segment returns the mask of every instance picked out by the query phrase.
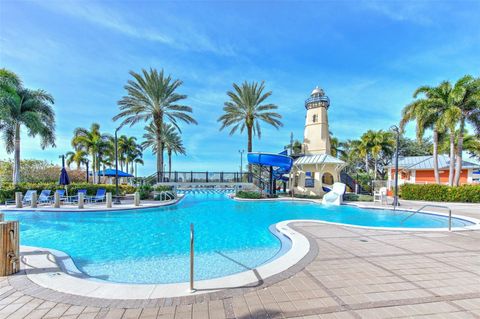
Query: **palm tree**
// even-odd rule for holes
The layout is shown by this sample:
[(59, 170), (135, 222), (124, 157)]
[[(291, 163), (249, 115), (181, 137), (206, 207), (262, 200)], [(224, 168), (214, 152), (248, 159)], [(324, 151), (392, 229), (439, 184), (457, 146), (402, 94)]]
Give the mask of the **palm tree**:
[(196, 120), (191, 116), (192, 110), (190, 106), (178, 104), (188, 96), (176, 92), (183, 82), (170, 76), (165, 76), (163, 69), (159, 72), (155, 69), (145, 70), (143, 68), (141, 74), (131, 71), (129, 71), (134, 80), (129, 80), (125, 86), (127, 93), (118, 103), (121, 112), (112, 119), (115, 121), (123, 118), (121, 125), (134, 125), (140, 122), (154, 122), (156, 130), (154, 133), (156, 146), (160, 151), (156, 152), (157, 156), (157, 172), (163, 172), (163, 152), (164, 146), (161, 139), (163, 124), (167, 120), (180, 131), (178, 121), (182, 121), (189, 124), (197, 124)]
[(54, 100), (52, 96), (43, 90), (33, 90), (24, 88), (18, 76), (12, 72), (5, 69), (0, 69), (0, 130), (3, 135), (3, 142), (5, 143), (7, 153), (14, 153), (13, 184), (17, 185), (20, 181), (20, 162), (21, 130), (22, 126), (26, 128), (29, 136), (34, 137), (38, 135), (40, 138), (40, 145), (43, 150), (49, 146), (55, 147), (55, 115), (52, 106)]
[(460, 122), (458, 136), (454, 182), (458, 187), (460, 180), (460, 176), (462, 168), (462, 156), (464, 140), (465, 126), (467, 122), (476, 128), (477, 132), (480, 132), (480, 78), (473, 78), (472, 76), (466, 75), (457, 81), (455, 87), (457, 88), (456, 92), (457, 94), (456, 98), (458, 102), (457, 106), (460, 112)]
[(118, 139), (117, 143), (118, 147), (118, 155), (117, 153), (119, 163), (120, 165), (120, 171), (124, 171), (123, 166), (126, 160), (126, 154), (128, 150), (130, 141), (129, 142), (129, 138), (125, 135), (121, 135)]
[(89, 154), (92, 158), (93, 176), (93, 180), (95, 184), (96, 178), (96, 171), (100, 170), (100, 168), (104, 158), (111, 147), (111, 137), (107, 134), (102, 134), (100, 131), (100, 125), (97, 123), (92, 123), (90, 130), (83, 128), (76, 128), (74, 131), (74, 136), (72, 140), (72, 146), (77, 150), (82, 150)]
[[(227, 94), (231, 100), (224, 103), (224, 113), (217, 121), (222, 123), (221, 130), (227, 127), (232, 127), (229, 133), (232, 136), (238, 129), (242, 133), (246, 128), (248, 142), (247, 151), (252, 153), (252, 137), (256, 135), (261, 139), (261, 134), (260, 121), (266, 122), (277, 129), (284, 125), (280, 120), (283, 116), (273, 111), (279, 108), (274, 104), (262, 104), (272, 93), (271, 91), (264, 93), (265, 85), (263, 80), (260, 84), (256, 82), (249, 83), (245, 80), (241, 85), (233, 84), (234, 91), (228, 91)], [(249, 171), (251, 171), (251, 167), (249, 164)]]
[(134, 137), (129, 137), (125, 142), (124, 148), (125, 152), (124, 155), (126, 170), (126, 172), (129, 172), (129, 164), (132, 164), (134, 160), (138, 158), (142, 158), (142, 146), (136, 143), (137, 139)]
[(365, 167), (365, 173), (369, 173), (370, 169), (369, 162), (369, 156), (371, 149), (371, 142), (370, 144), (371, 139), (368, 133), (364, 133), (358, 141), (354, 141), (353, 146), (355, 152), (357, 152), (360, 157), (364, 159)]
[(384, 157), (389, 157), (393, 152), (393, 148), (395, 143), (393, 137), (393, 133), (381, 130), (380, 130), (378, 131), (368, 131), (367, 133), (369, 140), (371, 154), (374, 160), (374, 178), (377, 179), (378, 173), (378, 161), (380, 156)]
[[(172, 154), (186, 154), (186, 151), (183, 145), (181, 138), (176, 129), (173, 125), (169, 124), (163, 124), (163, 128), (161, 130), (162, 134), (161, 138), (162, 144), (165, 146), (163, 150), (167, 150), (168, 159), (168, 163), (169, 179), (171, 174), (171, 162)], [(143, 136), (144, 140), (141, 145), (143, 149), (152, 148), (153, 154), (157, 154), (159, 149), (158, 146), (156, 134), (157, 130), (155, 123), (151, 122), (148, 126), (144, 127), (146, 132)]]
[(341, 146), (340, 147), (340, 142), (338, 138), (333, 136), (330, 134), (331, 153), (332, 156), (337, 157), (339, 156), (339, 149)]
[(186, 151), (181, 138), (179, 134), (175, 131), (175, 130), (172, 125), (170, 128), (165, 129), (166, 135), (165, 133), (164, 139), (165, 147), (167, 152), (168, 160), (168, 167), (169, 181), (171, 177), (171, 166), (172, 152), (176, 155), (180, 154), (185, 155), (186, 155)]
[(88, 155), (84, 150), (78, 149), (80, 150), (75, 150), (74, 152), (70, 151), (65, 154), (66, 156), (66, 163), (69, 169), (72, 163), (76, 164), (77, 169), (80, 169), (80, 166), (88, 161), (87, 156)]
[[(426, 129), (432, 129), (433, 133), (433, 146), (434, 172), (436, 183), (439, 184), (440, 180), (438, 165), (438, 147), (439, 133), (443, 133), (447, 130), (454, 133), (459, 111), (455, 112), (454, 99), (452, 96), (452, 87), (449, 82), (445, 81), (436, 87), (426, 86), (419, 87), (414, 93), (412, 97), (417, 98), (421, 93), (425, 97), (418, 99), (405, 107), (402, 112), (402, 119), (399, 126), (403, 130), (406, 124), (413, 120), (417, 120), (416, 133), (419, 143), (422, 139)], [(449, 184), (453, 185), (454, 163), (454, 134), (451, 134), (450, 145), (450, 161)]]

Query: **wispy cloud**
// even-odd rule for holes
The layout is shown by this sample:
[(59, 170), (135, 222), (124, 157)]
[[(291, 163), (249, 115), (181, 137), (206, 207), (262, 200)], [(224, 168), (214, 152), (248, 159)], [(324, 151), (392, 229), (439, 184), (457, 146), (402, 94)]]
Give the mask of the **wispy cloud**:
[(160, 43), (177, 49), (190, 51), (205, 52), (209, 52), (220, 55), (229, 56), (236, 55), (233, 46), (226, 44), (221, 45), (216, 43), (209, 37), (198, 29), (192, 26), (186, 21), (175, 20), (175, 22), (159, 18), (163, 21), (161, 25), (162, 31), (158, 26), (157, 28), (142, 26), (138, 19), (129, 19), (126, 14), (122, 14), (112, 6), (107, 7), (98, 3), (92, 2), (56, 1), (36, 1), (37, 4), (49, 10), (72, 16), (86, 21), (90, 23), (122, 34), (129, 37), (144, 40)]
[(432, 23), (432, 19), (428, 14), (429, 5), (429, 1), (390, 1), (368, 0), (361, 1), (367, 8), (372, 10), (389, 18), (396, 21), (407, 21), (422, 25), (428, 25)]

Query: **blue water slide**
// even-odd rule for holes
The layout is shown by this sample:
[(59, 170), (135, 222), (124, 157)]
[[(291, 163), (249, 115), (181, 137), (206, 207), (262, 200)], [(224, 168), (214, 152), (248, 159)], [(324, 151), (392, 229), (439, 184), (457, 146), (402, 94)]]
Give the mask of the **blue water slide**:
[(281, 154), (266, 153), (262, 153), (252, 152), (253, 153), (248, 153), (247, 157), (249, 164), (259, 165), (266, 166), (272, 166), (274, 169), (273, 173), (273, 177), (278, 180), (284, 180), (286, 179), (282, 176), (289, 173), (291, 169), (293, 164), (293, 160), (292, 158), (281, 153)]

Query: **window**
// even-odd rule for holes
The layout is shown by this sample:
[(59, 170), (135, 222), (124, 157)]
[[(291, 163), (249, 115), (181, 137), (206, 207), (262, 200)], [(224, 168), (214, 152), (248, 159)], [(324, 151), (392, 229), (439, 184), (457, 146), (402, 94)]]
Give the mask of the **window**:
[(313, 176), (314, 176), (312, 172), (306, 172), (305, 181), (305, 187), (310, 188), (314, 188), (314, 180)]
[(327, 172), (328, 173), (324, 173), (322, 177), (322, 184), (327, 185), (333, 185), (334, 181), (333, 175)]
[(319, 117), (315, 114), (314, 114), (312, 119), (313, 123), (316, 123), (318, 118)]

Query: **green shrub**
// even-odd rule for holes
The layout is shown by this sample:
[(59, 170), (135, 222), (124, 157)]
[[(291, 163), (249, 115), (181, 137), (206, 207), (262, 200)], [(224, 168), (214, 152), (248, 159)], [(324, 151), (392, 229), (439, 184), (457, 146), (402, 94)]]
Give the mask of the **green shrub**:
[(149, 198), (150, 200), (153, 189), (154, 188), (150, 185), (143, 185), (138, 188), (138, 190), (140, 195), (140, 199), (144, 200)]
[(239, 191), (236, 193), (236, 197), (240, 198), (249, 199), (261, 199), (262, 197), (262, 196), (259, 192), (253, 191)]
[(344, 193), (343, 199), (346, 201), (373, 201), (373, 196), (369, 195), (358, 194), (350, 193), (346, 193), (345, 195)]
[(418, 184), (403, 184), (400, 189), (400, 197), (407, 200), (420, 200), (429, 201), (452, 202), (459, 202), (480, 203), (480, 185), (465, 185), (452, 187), (447, 185), (429, 184), (422, 185)]
[[(64, 189), (64, 186), (60, 185), (56, 183), (21, 183), (14, 187), (11, 183), (4, 183), (0, 185), (0, 204), (4, 202), (9, 199), (14, 199), (15, 195), (15, 192), (21, 192), (24, 194), (28, 189), (37, 190), (38, 193), (45, 189), (51, 190), (53, 194), (53, 192), (58, 189)], [(78, 183), (75, 183), (68, 185), (67, 189), (69, 195), (76, 195), (79, 189), (87, 189), (87, 195), (92, 196), (96, 194), (98, 188), (103, 188), (107, 190), (105, 191), (115, 194), (115, 185), (109, 184), (100, 184)], [(119, 185), (119, 192), (121, 195), (130, 194), (135, 192), (136, 188), (130, 185)]]
[(160, 185), (153, 188), (153, 190), (157, 192), (167, 191), (171, 191), (173, 190), (173, 186), (167, 185)]
[(323, 197), (316, 195), (310, 195), (298, 194), (294, 194), (295, 199), (296, 198), (309, 199), (320, 199)]

